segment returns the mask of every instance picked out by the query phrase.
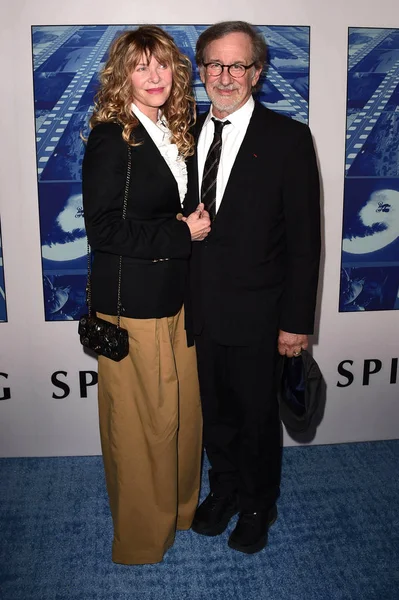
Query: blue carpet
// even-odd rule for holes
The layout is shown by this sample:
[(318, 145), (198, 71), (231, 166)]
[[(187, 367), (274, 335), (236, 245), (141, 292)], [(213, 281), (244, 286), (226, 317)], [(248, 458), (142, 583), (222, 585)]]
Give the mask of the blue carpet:
[[(178, 532), (175, 544), (167, 554), (163, 563), (157, 565), (133, 566), (114, 565), (110, 559), (112, 529), (105, 488), (101, 457), (0, 459), (0, 599), (5, 600), (298, 600), (399, 600), (399, 441), (290, 448), (284, 450), (283, 481), (278, 520), (270, 531), (267, 549), (250, 557), (227, 548), (228, 533), (232, 528), (217, 538), (206, 538), (190, 532)], [(207, 481), (204, 475), (202, 495), (207, 494)]]

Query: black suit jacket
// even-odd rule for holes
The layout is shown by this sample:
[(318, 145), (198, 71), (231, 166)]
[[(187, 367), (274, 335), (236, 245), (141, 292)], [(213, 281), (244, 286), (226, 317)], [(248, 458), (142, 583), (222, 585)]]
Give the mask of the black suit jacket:
[[(194, 242), (190, 270), (192, 312), (194, 333), (199, 334), (205, 325), (208, 332), (219, 343), (230, 345), (248, 345), (256, 342), (266, 335), (276, 335), (279, 328), (292, 333), (312, 333), (313, 327), (319, 264), (320, 242), (319, 187), (318, 172), (310, 130), (307, 126), (269, 110), (255, 102), (255, 107), (245, 136), (236, 158), (211, 232), (204, 242)], [(194, 210), (199, 201), (197, 156), (189, 160), (189, 188), (184, 209), (187, 214)], [(197, 132), (198, 136), (205, 119), (205, 115), (198, 120)]]
[[(189, 229), (185, 223), (176, 219), (176, 214), (181, 211), (177, 182), (153, 141), (141, 124), (134, 130), (134, 139), (142, 145), (132, 147), (132, 165), (126, 219), (122, 220), (122, 212), (128, 161), (128, 147), (121, 135), (123, 130), (117, 123), (101, 123), (92, 130), (89, 137), (82, 167), (84, 214), (88, 240), (94, 253), (92, 276), (92, 302), (94, 310), (115, 316), (117, 309), (117, 294), (119, 255), (123, 256), (122, 269), (122, 316), (137, 318), (159, 318), (176, 314), (182, 305), (187, 279), (187, 265), (191, 250), (191, 238)], [(170, 260), (154, 262), (161, 258)]]

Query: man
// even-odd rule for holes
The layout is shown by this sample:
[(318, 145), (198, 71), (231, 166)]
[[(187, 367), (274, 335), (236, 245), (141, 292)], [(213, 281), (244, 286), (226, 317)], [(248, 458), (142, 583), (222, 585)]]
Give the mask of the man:
[(253, 100), (252, 92), (260, 77), (266, 58), (266, 46), (262, 35), (250, 25), (241, 21), (219, 23), (204, 31), (198, 39), (196, 56), (201, 78), (212, 104), (209, 114), (199, 117), (197, 151), (191, 162), (186, 208), (187, 215), (202, 201), (213, 218), (212, 230), (206, 240), (192, 249), (191, 279), (193, 326), (197, 350), (204, 423), (204, 443), (210, 463), (210, 494), (197, 510), (192, 528), (198, 533), (211, 536), (223, 533), (233, 515), (239, 512), (238, 522), (229, 539), (229, 547), (247, 553), (257, 552), (266, 545), (269, 526), (277, 519), (276, 501), (279, 495), (281, 461), (280, 424), (274, 374), (278, 352), (289, 357), (299, 354), (308, 344), (308, 334), (312, 334), (320, 252), (319, 191), (318, 171), (310, 131), (306, 125), (272, 112)]

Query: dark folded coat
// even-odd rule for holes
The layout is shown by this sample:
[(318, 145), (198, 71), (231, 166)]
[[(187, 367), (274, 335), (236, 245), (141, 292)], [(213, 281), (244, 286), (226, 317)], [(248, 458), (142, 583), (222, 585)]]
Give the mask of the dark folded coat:
[(290, 358), (281, 357), (277, 369), (277, 388), (281, 419), (288, 431), (295, 433), (303, 433), (308, 431), (313, 418), (320, 405), (324, 405), (326, 389), (319, 366), (309, 352), (303, 350), (300, 356)]

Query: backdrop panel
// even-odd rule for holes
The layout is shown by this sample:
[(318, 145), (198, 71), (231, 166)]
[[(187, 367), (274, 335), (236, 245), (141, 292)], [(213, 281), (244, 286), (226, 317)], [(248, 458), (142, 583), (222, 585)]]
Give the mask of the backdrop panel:
[(347, 115), (345, 182), (340, 309), (344, 312), (399, 309), (399, 157), (399, 29), (349, 28)]

